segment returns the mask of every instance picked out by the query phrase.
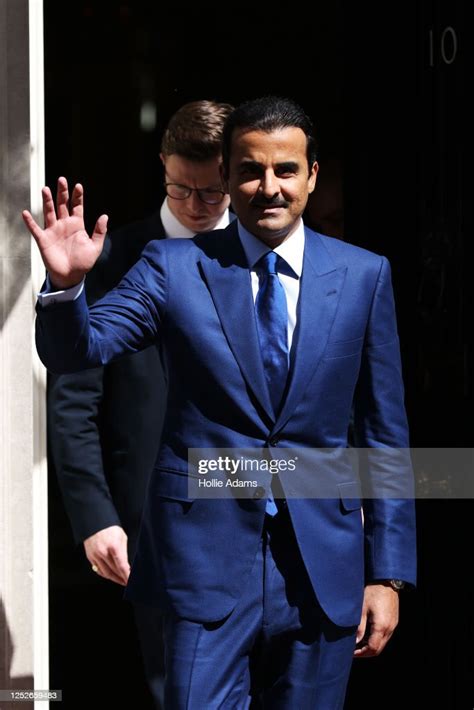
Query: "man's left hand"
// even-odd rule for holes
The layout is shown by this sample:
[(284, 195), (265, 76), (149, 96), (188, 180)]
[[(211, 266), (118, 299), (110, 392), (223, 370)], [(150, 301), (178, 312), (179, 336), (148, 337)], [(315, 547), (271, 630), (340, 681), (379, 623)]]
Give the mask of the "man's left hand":
[(362, 615), (357, 634), (357, 647), (354, 653), (354, 657), (363, 658), (373, 657), (380, 654), (391, 637), (398, 623), (399, 615), (399, 593), (387, 585), (379, 584), (372, 584), (365, 587)]

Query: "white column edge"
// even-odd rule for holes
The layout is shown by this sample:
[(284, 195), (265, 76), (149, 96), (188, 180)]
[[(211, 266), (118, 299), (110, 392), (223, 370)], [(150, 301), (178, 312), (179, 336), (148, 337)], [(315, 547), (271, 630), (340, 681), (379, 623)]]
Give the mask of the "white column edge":
[[(34, 633), (33, 650), (34, 658), (33, 665), (35, 689), (44, 690), (49, 688), (49, 621), (48, 570), (48, 503), (46, 429), (46, 372), (37, 355), (34, 340), (34, 323), (32, 323), (33, 401), (33, 491), (33, 627)], [(36, 219), (41, 217), (41, 192), (45, 179), (44, 83), (43, 0), (29, 0), (29, 50), (30, 94), (30, 192), (31, 210)], [(36, 296), (44, 279), (44, 267), (36, 245), (32, 239), (31, 250), (31, 273), (32, 303), (36, 303)], [(34, 702), (35, 710), (48, 710), (50, 702)]]

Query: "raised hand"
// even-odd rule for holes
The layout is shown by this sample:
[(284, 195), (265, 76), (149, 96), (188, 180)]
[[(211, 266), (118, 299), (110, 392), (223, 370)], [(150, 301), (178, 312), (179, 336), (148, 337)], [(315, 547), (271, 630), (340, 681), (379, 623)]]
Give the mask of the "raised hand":
[(70, 205), (68, 183), (64, 177), (59, 177), (57, 185), (56, 210), (51, 191), (48, 187), (42, 189), (44, 224), (44, 229), (40, 228), (29, 211), (25, 210), (22, 214), (25, 223), (38, 245), (44, 263), (48, 271), (53, 286), (62, 289), (71, 287), (79, 283), (87, 272), (92, 269), (102, 250), (107, 227), (108, 216), (104, 215), (100, 216), (96, 224), (91, 238), (85, 230), (83, 215), (83, 203), (84, 193), (82, 185), (76, 184), (73, 190)]

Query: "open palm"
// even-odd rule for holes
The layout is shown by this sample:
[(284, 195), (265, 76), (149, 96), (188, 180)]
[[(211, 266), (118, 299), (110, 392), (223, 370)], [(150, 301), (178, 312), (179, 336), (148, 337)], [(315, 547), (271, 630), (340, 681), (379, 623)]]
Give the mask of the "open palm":
[(52, 284), (59, 288), (68, 288), (80, 282), (86, 273), (92, 269), (102, 250), (107, 227), (107, 216), (103, 215), (98, 219), (91, 238), (85, 230), (83, 215), (83, 202), (84, 192), (81, 185), (76, 184), (73, 190), (70, 206), (68, 184), (66, 178), (60, 177), (57, 186), (56, 209), (51, 191), (48, 187), (43, 188), (42, 194), (43, 200), (44, 229), (41, 229), (27, 209), (23, 213), (23, 220), (37, 243), (44, 263), (49, 273)]

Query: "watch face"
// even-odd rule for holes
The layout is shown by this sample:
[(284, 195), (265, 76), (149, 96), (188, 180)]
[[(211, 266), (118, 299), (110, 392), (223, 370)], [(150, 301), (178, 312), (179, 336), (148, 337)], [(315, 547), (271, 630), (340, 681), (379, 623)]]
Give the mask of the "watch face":
[(398, 591), (402, 589), (405, 585), (405, 583), (403, 580), (393, 579), (389, 581), (391, 582), (390, 583), (392, 587), (392, 588)]

